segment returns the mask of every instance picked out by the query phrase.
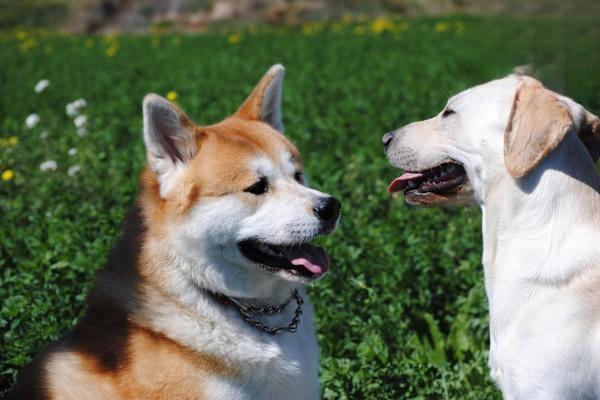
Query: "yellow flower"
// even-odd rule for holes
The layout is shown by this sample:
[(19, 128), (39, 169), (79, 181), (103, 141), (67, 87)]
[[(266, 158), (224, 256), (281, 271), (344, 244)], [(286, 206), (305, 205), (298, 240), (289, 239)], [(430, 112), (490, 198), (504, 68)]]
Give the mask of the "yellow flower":
[(25, 38), (20, 44), (20, 48), (21, 52), (25, 52), (29, 51), (29, 49), (36, 47), (37, 43), (35, 39), (31, 38)]
[(108, 34), (102, 37), (102, 39), (105, 43), (109, 44), (113, 43), (117, 43), (117, 38), (116, 34), (112, 33), (110, 34)]
[(169, 91), (166, 96), (168, 100), (173, 102), (177, 100), (178, 96), (177, 92), (173, 91)]
[(242, 39), (242, 35), (240, 34), (230, 34), (227, 38), (228, 43), (232, 44), (236, 44), (240, 42)]
[(365, 32), (365, 28), (366, 27), (358, 25), (360, 26), (356, 26), (353, 30), (354, 34), (359, 35), (363, 35)]
[(304, 24), (302, 28), (302, 33), (305, 35), (310, 35), (314, 32), (314, 28), (312, 24)]
[(113, 57), (118, 53), (119, 49), (119, 47), (117, 43), (115, 43), (106, 49), (106, 55), (109, 57)]
[(372, 30), (377, 34), (387, 30), (391, 32), (394, 28), (394, 24), (388, 19), (384, 17), (377, 17), (372, 23)]
[(12, 136), (7, 139), (7, 143), (11, 146), (16, 146), (18, 144), (19, 140), (17, 136)]
[(445, 31), (449, 28), (449, 24), (445, 22), (437, 22), (434, 28), (436, 32), (441, 33)]
[(1, 177), (3, 181), (8, 181), (14, 178), (14, 173), (13, 171), (9, 169), (10, 170), (6, 170), (2, 173)]
[(307, 22), (309, 23), (305, 23), (302, 27), (302, 33), (305, 35), (311, 35), (315, 33), (317, 33), (323, 30), (324, 25), (322, 23), (316, 22)]

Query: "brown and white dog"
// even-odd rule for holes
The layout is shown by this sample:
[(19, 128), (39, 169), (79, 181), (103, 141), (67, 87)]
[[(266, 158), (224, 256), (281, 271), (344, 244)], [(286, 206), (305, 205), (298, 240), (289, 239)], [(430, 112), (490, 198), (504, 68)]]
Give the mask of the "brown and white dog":
[(427, 120), (412, 123), (382, 137), (388, 159), (395, 166), (406, 171), (389, 186), (389, 192), (403, 191), (409, 204), (431, 206), (477, 202), (483, 211), (483, 259), (486, 291), (490, 310), (490, 365), (492, 376), (500, 387), (505, 399), (516, 400), (588, 400), (600, 398), (600, 217), (600, 177), (593, 163), (600, 157), (600, 119), (571, 99), (546, 89), (540, 82), (530, 77), (512, 75), (467, 90), (451, 98), (439, 114)]
[(319, 398), (318, 353), (310, 303), (306, 300), (303, 285), (320, 277), (328, 270), (329, 260), (324, 250), (308, 243), (319, 235), (334, 231), (340, 217), (340, 203), (331, 196), (312, 189), (305, 184), (299, 152), (282, 134), (281, 105), (283, 66), (274, 65), (234, 115), (217, 124), (197, 127), (177, 106), (154, 94), (144, 97), (144, 137), (149, 164), (142, 175), (139, 199), (106, 266), (98, 273), (84, 316), (70, 334), (53, 344), (22, 372), (9, 398), (20, 399), (310, 399)]

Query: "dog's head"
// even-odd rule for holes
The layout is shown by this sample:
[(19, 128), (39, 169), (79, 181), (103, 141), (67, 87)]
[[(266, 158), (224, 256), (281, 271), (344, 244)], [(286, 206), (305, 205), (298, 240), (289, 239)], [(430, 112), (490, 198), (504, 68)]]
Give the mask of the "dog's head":
[(467, 90), (449, 99), (446, 106), (439, 114), (430, 119), (413, 123), (383, 136), (383, 142), (388, 160), (395, 166), (405, 170), (405, 174), (395, 179), (388, 188), (391, 193), (404, 190), (406, 202), (419, 205), (464, 204), (476, 200), (481, 202), (488, 187), (493, 184), (499, 176), (509, 175), (515, 178), (520, 178), (532, 172), (546, 156), (552, 152), (568, 133), (576, 133), (586, 146), (594, 161), (600, 156), (600, 120), (574, 101), (544, 88), (540, 82), (530, 77), (511, 75)]
[(284, 136), (281, 115), (281, 102), (284, 68), (277, 64), (270, 69), (235, 114), (219, 123), (208, 126), (196, 126), (177, 106), (154, 94), (147, 95), (143, 102), (144, 136), (148, 160), (144, 189), (154, 194), (142, 202), (147, 217), (174, 256), (185, 260), (185, 273), (199, 285), (234, 295), (265, 295), (274, 284), (283, 281), (304, 283), (319, 278), (328, 270), (329, 260), (324, 250), (309, 243), (319, 235), (330, 233), (336, 228), (340, 215), (340, 203), (334, 197), (307, 187), (299, 152)]

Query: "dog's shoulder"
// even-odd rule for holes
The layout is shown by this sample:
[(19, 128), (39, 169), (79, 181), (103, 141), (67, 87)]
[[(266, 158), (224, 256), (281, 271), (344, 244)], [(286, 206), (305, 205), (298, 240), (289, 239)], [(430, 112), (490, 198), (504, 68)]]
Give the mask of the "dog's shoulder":
[(18, 382), (10, 392), (9, 399), (31, 399), (35, 400), (64, 399), (76, 399), (153, 398), (165, 395), (183, 399), (197, 399), (202, 397), (207, 376), (227, 377), (234, 374), (221, 360), (186, 347), (162, 335), (131, 323), (125, 314), (117, 310), (107, 310), (101, 315), (91, 309), (71, 333), (51, 345), (29, 366), (20, 372)]

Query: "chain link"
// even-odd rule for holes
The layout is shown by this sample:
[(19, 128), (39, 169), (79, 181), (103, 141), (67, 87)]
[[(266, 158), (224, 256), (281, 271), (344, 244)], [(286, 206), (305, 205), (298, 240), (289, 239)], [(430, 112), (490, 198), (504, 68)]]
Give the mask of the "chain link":
[[(250, 325), (254, 327), (258, 330), (266, 333), (270, 335), (275, 335), (279, 333), (286, 332), (293, 333), (297, 331), (298, 326), (300, 323), (300, 318), (303, 313), (302, 306), (304, 302), (303, 298), (299, 294), (298, 290), (294, 290), (291, 297), (286, 302), (276, 306), (261, 307), (253, 306), (244, 306), (238, 303), (233, 299), (219, 295), (213, 294), (222, 304), (231, 304), (240, 314), (244, 320)], [(270, 327), (258, 319), (257, 319), (252, 315), (260, 314), (268, 316), (273, 316), (279, 314), (284, 311), (284, 310), (291, 301), (293, 297), (295, 299), (297, 306), (291, 321), (287, 326), (281, 327)]]

